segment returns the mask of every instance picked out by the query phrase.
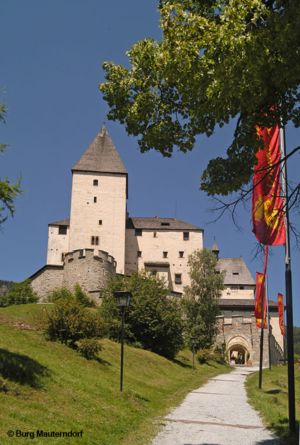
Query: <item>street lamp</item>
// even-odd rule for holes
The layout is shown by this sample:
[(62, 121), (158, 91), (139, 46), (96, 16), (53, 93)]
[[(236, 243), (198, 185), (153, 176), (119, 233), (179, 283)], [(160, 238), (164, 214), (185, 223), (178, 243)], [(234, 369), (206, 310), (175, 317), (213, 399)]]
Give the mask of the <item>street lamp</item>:
[(122, 323), (121, 326), (121, 356), (120, 377), (120, 390), (122, 393), (123, 389), (123, 377), (124, 355), (124, 331), (125, 315), (125, 311), (129, 306), (132, 295), (130, 292), (126, 291), (114, 291), (114, 296), (116, 300), (117, 305), (121, 310)]

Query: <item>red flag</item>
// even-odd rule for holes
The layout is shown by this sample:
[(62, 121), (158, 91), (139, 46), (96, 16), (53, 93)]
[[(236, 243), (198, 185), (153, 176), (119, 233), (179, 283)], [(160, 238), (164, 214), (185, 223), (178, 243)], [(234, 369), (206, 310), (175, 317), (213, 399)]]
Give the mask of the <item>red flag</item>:
[[(265, 280), (267, 268), (268, 256), (268, 246), (265, 247), (264, 269), (264, 273), (256, 272), (256, 281), (255, 304), (255, 312), (254, 310), (256, 321), (256, 326), (261, 329), (262, 327), (267, 328), (266, 311), (266, 299), (267, 299), (265, 287)], [(264, 319), (264, 323), (262, 322)]]
[(265, 245), (276, 245), (285, 244), (286, 235), (285, 230), (283, 206), (283, 200), (281, 196), (280, 173), (280, 147), (279, 126), (271, 128), (257, 128), (257, 132), (262, 137), (265, 147), (256, 153), (257, 160), (257, 164), (254, 168), (252, 203), (252, 211), (253, 231), (258, 241)]
[(255, 312), (254, 310), (256, 321), (256, 326), (259, 328), (263, 327), (262, 326), (262, 321), (264, 318), (264, 328), (267, 328), (266, 313), (266, 302), (265, 281), (265, 277), (264, 273), (256, 272), (256, 282), (255, 305)]
[(284, 335), (284, 306), (283, 295), (280, 293), (278, 293), (278, 306), (279, 322), (280, 330), (282, 335)]

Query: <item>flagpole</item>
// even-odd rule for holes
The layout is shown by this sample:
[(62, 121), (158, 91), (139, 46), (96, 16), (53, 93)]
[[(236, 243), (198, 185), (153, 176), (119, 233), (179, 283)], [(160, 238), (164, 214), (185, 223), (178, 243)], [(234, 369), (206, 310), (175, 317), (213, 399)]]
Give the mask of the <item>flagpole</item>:
[(286, 309), (287, 331), (287, 350), (288, 372), (288, 394), (289, 416), (289, 428), (290, 432), (296, 432), (295, 401), (295, 387), (294, 364), (294, 351), (293, 328), (293, 312), (292, 289), (292, 276), (291, 265), (290, 242), (290, 226), (289, 221), (288, 198), (287, 173), (286, 160), (285, 128), (281, 126), (280, 131), (280, 143), (282, 160), (284, 159), (282, 171), (282, 179), (285, 207), (285, 223), (286, 233), (285, 256), (285, 276), (286, 298)]
[(267, 302), (266, 308), (267, 312), (268, 328), (268, 345), (269, 363), (269, 369), (271, 370), (272, 365), (271, 348), (271, 339), (270, 320), (269, 301), (268, 282), (268, 277), (266, 273), (266, 304)]

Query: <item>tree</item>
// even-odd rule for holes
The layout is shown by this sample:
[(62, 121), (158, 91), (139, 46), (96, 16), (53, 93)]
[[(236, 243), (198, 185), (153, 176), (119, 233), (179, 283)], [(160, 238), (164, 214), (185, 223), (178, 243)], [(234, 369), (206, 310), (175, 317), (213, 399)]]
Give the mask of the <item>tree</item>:
[[(9, 215), (13, 216), (15, 210), (14, 201), (17, 196), (21, 193), (20, 184), (20, 180), (16, 184), (12, 184), (7, 178), (3, 179), (0, 179), (0, 201), (2, 205), (0, 203), (0, 226), (7, 219)], [(6, 110), (4, 104), (0, 104), (0, 121), (5, 122), (5, 118)], [(6, 147), (6, 144), (0, 144), (0, 152), (4, 151)]]
[(171, 156), (175, 146), (184, 152), (193, 149), (198, 134), (212, 135), (217, 125), (221, 127), (235, 118), (236, 128), (225, 158), (218, 157), (210, 161), (202, 176), (200, 187), (210, 195), (217, 194), (226, 195), (237, 190), (249, 182), (256, 159), (255, 154), (262, 144), (255, 131), (255, 125), (266, 126), (292, 121), (295, 126), (300, 126), (299, 88), (300, 78), (300, 12), (298, 0), (160, 0), (159, 5), (161, 19), (160, 24), (163, 35), (160, 42), (147, 38), (134, 44), (128, 52), (130, 68), (108, 62), (103, 65), (107, 80), (99, 86), (110, 108), (108, 118), (125, 124), (128, 134), (139, 136), (139, 144), (142, 152), (152, 149), (158, 150), (165, 156)]
[(126, 337), (129, 342), (134, 343), (138, 343), (144, 348), (152, 351), (169, 358), (173, 358), (183, 345), (183, 339), (182, 335), (183, 329), (182, 314), (180, 302), (168, 297), (168, 290), (162, 281), (145, 273), (141, 273), (126, 277), (119, 276), (113, 277), (103, 294), (103, 301), (101, 307), (101, 314), (103, 318), (109, 325), (109, 336), (115, 339), (119, 338), (120, 328), (120, 315), (113, 294), (114, 290), (126, 290), (132, 292), (132, 299), (130, 307), (127, 311), (126, 318)]
[(214, 253), (207, 249), (195, 251), (189, 258), (188, 263), (190, 270), (191, 285), (185, 287), (183, 303), (184, 307), (186, 326), (186, 336), (190, 349), (194, 345), (196, 349), (209, 348), (212, 344), (217, 331), (217, 322), (216, 318), (219, 313), (219, 307), (218, 303), (223, 284), (224, 278), (223, 273), (217, 273), (216, 269), (217, 259)]
[(25, 280), (17, 283), (13, 283), (10, 287), (7, 293), (0, 298), (0, 306), (7, 306), (15, 304), (19, 304), (36, 303), (38, 300), (37, 294), (33, 291), (30, 279)]

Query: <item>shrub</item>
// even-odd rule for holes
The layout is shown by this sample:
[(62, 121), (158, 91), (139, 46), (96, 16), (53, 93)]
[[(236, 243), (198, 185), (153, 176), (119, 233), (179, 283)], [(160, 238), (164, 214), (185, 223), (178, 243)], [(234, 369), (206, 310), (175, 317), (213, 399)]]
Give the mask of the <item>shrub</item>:
[(72, 293), (72, 292), (65, 288), (61, 288), (54, 290), (48, 297), (48, 301), (54, 303), (61, 300), (75, 300), (74, 296)]
[(137, 342), (145, 348), (164, 356), (168, 358), (173, 358), (183, 345), (183, 338), (182, 334), (183, 328), (180, 303), (174, 299), (168, 297), (168, 290), (162, 281), (145, 273), (135, 274), (129, 277), (114, 277), (110, 282), (103, 294), (103, 301), (100, 309), (102, 317), (107, 322), (110, 338), (119, 339), (120, 329), (120, 315), (113, 294), (114, 290), (126, 290), (132, 292), (132, 299), (130, 307), (126, 313), (126, 317), (125, 330), (127, 341), (134, 344)]
[(78, 350), (78, 351), (81, 355), (87, 359), (91, 360), (96, 358), (98, 352), (101, 351), (101, 345), (100, 345), (98, 340), (94, 338), (88, 339), (90, 338), (86, 338), (81, 340), (76, 343)]
[(14, 283), (11, 287), (8, 293), (0, 299), (0, 306), (4, 307), (7, 306), (17, 304), (24, 304), (31, 303), (39, 301), (38, 300), (37, 294), (33, 291), (30, 279), (24, 281), (19, 283)]
[(47, 337), (51, 340), (58, 340), (76, 349), (76, 341), (86, 338), (94, 338), (103, 336), (104, 328), (103, 323), (98, 313), (92, 311), (83, 307), (73, 298), (61, 298), (56, 300), (54, 307), (48, 315), (48, 319), (47, 323), (46, 332)]
[(95, 304), (87, 295), (82, 289), (78, 283), (75, 286), (74, 292), (74, 296), (75, 298), (82, 306), (87, 307), (94, 307), (95, 305)]
[(197, 359), (200, 364), (204, 364), (210, 362), (208, 361), (213, 360), (213, 354), (211, 349), (202, 349), (197, 352)]

